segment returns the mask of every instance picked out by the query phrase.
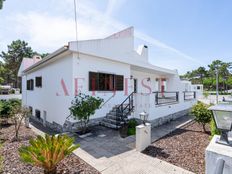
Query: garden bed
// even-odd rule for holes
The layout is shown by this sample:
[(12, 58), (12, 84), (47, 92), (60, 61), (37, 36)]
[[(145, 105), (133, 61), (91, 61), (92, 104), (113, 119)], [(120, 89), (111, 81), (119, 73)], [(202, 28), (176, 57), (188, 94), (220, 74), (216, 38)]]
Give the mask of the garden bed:
[[(144, 153), (150, 156), (155, 157), (173, 164), (195, 173), (201, 174), (205, 173), (205, 150), (210, 141), (210, 136), (209, 132), (204, 134), (202, 126), (197, 123), (193, 121), (182, 127), (177, 129), (171, 133), (154, 142), (152, 145), (145, 149), (143, 153)], [(206, 125), (206, 130), (209, 131), (209, 125)]]
[[(10, 126), (6, 126), (0, 130), (0, 137), (3, 143), (1, 148), (0, 151), (1, 156), (3, 156), (2, 167), (2, 171), (3, 173), (18, 174), (41, 174), (43, 173), (43, 169), (27, 164), (21, 161), (19, 156), (18, 149), (19, 148), (23, 145), (28, 145), (29, 143), (29, 139), (32, 138), (36, 137), (36, 136), (32, 130), (24, 127), (24, 126), (21, 127), (20, 132), (20, 141), (18, 142), (12, 142), (11, 140), (14, 135), (14, 129), (13, 125), (8, 125)], [(58, 174), (65, 174), (63, 173), (70, 174), (101, 174), (98, 171), (81, 159), (75, 155), (71, 154), (66, 158), (62, 161), (59, 164), (57, 168), (58, 170)]]

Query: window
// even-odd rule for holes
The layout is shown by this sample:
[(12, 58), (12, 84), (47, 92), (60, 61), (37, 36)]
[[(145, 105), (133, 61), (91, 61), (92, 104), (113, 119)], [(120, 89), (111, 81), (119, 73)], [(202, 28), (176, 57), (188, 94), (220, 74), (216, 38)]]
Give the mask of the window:
[(124, 77), (121, 75), (116, 75), (116, 90), (121, 91), (123, 90), (124, 81)]
[(33, 90), (34, 88), (34, 80), (32, 79), (28, 80), (27, 81), (27, 90)]
[(35, 112), (35, 116), (37, 119), (41, 119), (41, 115), (40, 110), (36, 109)]
[(201, 89), (200, 86), (197, 86), (197, 90), (200, 90)]
[(92, 91), (94, 90), (99, 91), (108, 91), (119, 90), (123, 90), (124, 81), (124, 77), (121, 75), (108, 74), (104, 73), (89, 72), (89, 90)]
[(42, 87), (42, 77), (36, 77), (35, 80), (35, 86), (38, 87)]

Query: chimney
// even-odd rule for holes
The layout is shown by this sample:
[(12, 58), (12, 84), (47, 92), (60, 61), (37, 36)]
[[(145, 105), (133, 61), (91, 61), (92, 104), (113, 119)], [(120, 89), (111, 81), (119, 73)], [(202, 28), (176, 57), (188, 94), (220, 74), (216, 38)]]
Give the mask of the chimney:
[(33, 59), (33, 63), (35, 63), (41, 60), (42, 60), (41, 56), (37, 55), (35, 55), (31, 58)]
[(148, 59), (148, 46), (146, 45), (140, 45), (138, 48), (137, 53), (141, 56), (145, 58), (147, 61)]

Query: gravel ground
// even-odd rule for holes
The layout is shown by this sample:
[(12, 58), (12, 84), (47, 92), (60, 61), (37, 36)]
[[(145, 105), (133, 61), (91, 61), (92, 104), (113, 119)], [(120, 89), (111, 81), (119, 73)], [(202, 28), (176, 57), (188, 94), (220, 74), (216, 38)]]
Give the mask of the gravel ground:
[[(144, 150), (143, 154), (144, 153), (153, 157), (156, 157), (160, 159), (168, 162), (180, 167), (198, 174), (202, 174), (205, 173), (205, 162), (204, 158), (205, 150), (210, 141), (210, 137), (209, 132), (204, 134), (202, 126), (194, 121), (176, 130), (160, 139), (156, 141), (150, 146)], [(209, 131), (209, 127), (210, 126), (206, 125), (207, 131)]]
[[(3, 174), (43, 174), (43, 170), (41, 168), (32, 166), (21, 161), (20, 160), (18, 152), (18, 148), (22, 146), (23, 145), (28, 145), (28, 142), (30, 138), (36, 137), (36, 136), (33, 131), (22, 126), (20, 132), (20, 141), (18, 142), (13, 142), (11, 141), (13, 136), (14, 136), (14, 127), (11, 125), (0, 130), (0, 137), (3, 143), (2, 148), (1, 146), (0, 153), (2, 157), (3, 155), (3, 162), (2, 166)], [(100, 172), (99, 172), (91, 166), (75, 155), (71, 154), (58, 164), (57, 171), (58, 169), (58, 174), (100, 174)]]

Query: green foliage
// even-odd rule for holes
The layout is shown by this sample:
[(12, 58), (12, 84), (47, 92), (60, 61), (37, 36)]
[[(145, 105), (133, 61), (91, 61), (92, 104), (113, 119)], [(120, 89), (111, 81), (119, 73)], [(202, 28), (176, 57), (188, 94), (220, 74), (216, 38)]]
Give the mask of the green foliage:
[(11, 113), (12, 113), (13, 109), (21, 106), (21, 100), (17, 99), (11, 99), (9, 100), (4, 100), (0, 101), (0, 116), (3, 117), (7, 118), (10, 117)]
[(131, 119), (130, 121), (129, 119), (128, 126), (128, 135), (130, 136), (131, 135), (135, 135), (136, 133), (136, 127), (138, 124), (136, 120), (135, 119)]
[[(36, 52), (35, 53), (29, 45), (28, 47), (28, 43), (24, 41), (20, 40), (16, 40), (6, 47), (8, 48), (7, 52), (2, 52), (0, 55), (0, 59), (1, 57), (4, 61), (4, 63), (0, 61), (0, 84), (12, 84), (13, 82), (13, 87), (14, 87), (18, 88), (20, 85), (20, 80), (17, 76), (18, 71), (20, 66), (23, 59), (24, 58), (32, 58), (34, 54), (35, 55), (39, 55), (42, 57), (44, 57), (48, 55), (48, 53), (42, 54), (40, 54)], [(0, 0), (0, 5), (1, 7), (2, 0)]]
[(208, 91), (204, 91), (203, 94), (203, 96), (207, 99), (209, 95), (209, 92)]
[(23, 146), (19, 149), (19, 153), (21, 158), (24, 162), (29, 163), (36, 166), (41, 167), (44, 169), (44, 173), (47, 174), (55, 174), (56, 172), (56, 168), (57, 164), (67, 156), (71, 154), (73, 151), (79, 147), (79, 145), (73, 145), (74, 141), (75, 140), (70, 138), (66, 135), (50, 136), (46, 134), (45, 137), (39, 136), (35, 139), (32, 139), (29, 141), (30, 145), (28, 146)]
[(205, 125), (211, 121), (212, 117), (213, 116), (211, 111), (209, 110), (208, 109), (208, 105), (203, 104), (202, 102), (199, 102), (193, 106), (192, 109), (192, 114), (194, 115), (195, 119), (195, 121), (202, 125), (203, 127), (204, 132), (206, 132)]
[(3, 2), (6, 0), (0, 0), (0, 8), (1, 10), (3, 6)]
[(185, 78), (186, 78), (192, 81), (193, 84), (197, 84), (199, 83), (204, 85), (204, 89), (211, 90), (215, 90), (216, 88), (216, 76), (215, 74), (216, 68), (219, 72), (219, 88), (222, 92), (223, 89), (225, 91), (232, 88), (232, 76), (231, 72), (232, 68), (232, 62), (224, 62), (220, 60), (215, 60), (209, 65), (207, 70), (205, 67), (200, 67), (195, 70), (191, 71), (192, 72), (189, 71), (185, 74), (180, 77)]
[(29, 118), (30, 113), (30, 109), (26, 107), (22, 107), (19, 105), (15, 105), (10, 114), (10, 117), (14, 124), (15, 135), (14, 140), (17, 141), (19, 140), (19, 131), (23, 120), (27, 118), (28, 116)]
[(214, 135), (220, 135), (221, 133), (221, 131), (220, 130), (216, 128), (216, 125), (214, 119), (211, 119), (210, 126), (211, 134), (212, 138)]
[(76, 98), (72, 101), (71, 106), (69, 109), (72, 117), (76, 120), (79, 120), (81, 124), (81, 128), (84, 133), (86, 132), (87, 126), (87, 125), (89, 121), (90, 116), (95, 114), (95, 111), (100, 108), (100, 106), (103, 102), (104, 100), (98, 97), (96, 98), (92, 96), (86, 95), (82, 93), (79, 93), (79, 95), (75, 97)]
[(14, 83), (14, 87), (18, 87), (18, 79), (17, 74), (21, 63), (23, 58), (26, 57), (30, 58), (31, 57), (33, 56), (33, 50), (28, 45), (25, 41), (17, 40), (15, 41), (14, 41), (9, 45), (8, 46), (8, 51), (6, 52), (2, 52), (0, 55), (0, 56), (4, 61), (5, 62), (4, 66), (6, 70), (6, 75), (8, 79), (8, 83)]

